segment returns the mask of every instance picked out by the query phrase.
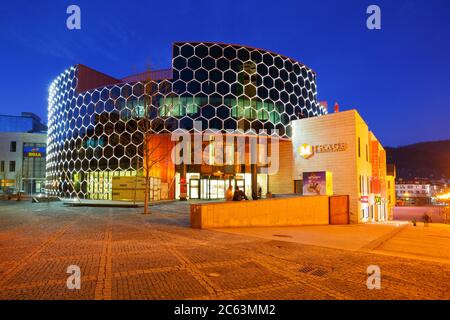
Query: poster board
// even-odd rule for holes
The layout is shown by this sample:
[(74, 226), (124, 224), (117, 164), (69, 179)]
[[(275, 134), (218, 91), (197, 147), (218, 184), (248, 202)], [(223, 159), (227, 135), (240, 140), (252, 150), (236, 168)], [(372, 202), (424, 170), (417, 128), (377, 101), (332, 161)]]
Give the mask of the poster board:
[(330, 196), (333, 195), (332, 173), (328, 171), (321, 171), (317, 172), (303, 172), (303, 195), (307, 196), (328, 195)]

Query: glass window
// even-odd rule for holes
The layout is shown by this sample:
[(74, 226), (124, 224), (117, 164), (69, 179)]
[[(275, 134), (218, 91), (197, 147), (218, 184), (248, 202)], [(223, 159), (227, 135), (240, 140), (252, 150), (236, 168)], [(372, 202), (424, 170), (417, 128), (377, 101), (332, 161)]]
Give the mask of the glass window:
[(0, 164), (0, 172), (4, 172), (5, 170), (5, 161), (1, 161)]
[(17, 146), (17, 142), (15, 141), (11, 141), (10, 144), (10, 152), (16, 152)]
[(361, 157), (360, 142), (360, 137), (358, 137), (358, 157), (360, 158)]
[(278, 112), (274, 111), (270, 113), (270, 121), (273, 123), (278, 123), (280, 120), (280, 116)]
[(10, 161), (9, 164), (9, 171), (11, 172), (15, 172), (16, 168), (16, 162), (14, 161)]
[(198, 109), (200, 100), (200, 98), (185, 97), (186, 98), (182, 98), (182, 105), (185, 104), (186, 104), (186, 113), (190, 115), (194, 115), (198, 113)]

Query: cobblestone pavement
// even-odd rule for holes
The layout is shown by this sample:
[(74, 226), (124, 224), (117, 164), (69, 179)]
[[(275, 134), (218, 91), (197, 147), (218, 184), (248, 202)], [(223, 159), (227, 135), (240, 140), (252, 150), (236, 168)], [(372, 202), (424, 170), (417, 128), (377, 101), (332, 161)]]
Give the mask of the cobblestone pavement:
[[(141, 209), (107, 208), (77, 208), (65, 207), (58, 203), (33, 204), (14, 202), (0, 202), (0, 299), (450, 299), (450, 265), (362, 252), (327, 248), (274, 240), (269, 240), (215, 231), (189, 229), (188, 203), (169, 203), (153, 206), (151, 216), (140, 215)], [(368, 290), (366, 286), (366, 268), (370, 265), (380, 265), (382, 275), (381, 290)], [(67, 269), (71, 264), (81, 267), (81, 290), (69, 290), (66, 285)]]

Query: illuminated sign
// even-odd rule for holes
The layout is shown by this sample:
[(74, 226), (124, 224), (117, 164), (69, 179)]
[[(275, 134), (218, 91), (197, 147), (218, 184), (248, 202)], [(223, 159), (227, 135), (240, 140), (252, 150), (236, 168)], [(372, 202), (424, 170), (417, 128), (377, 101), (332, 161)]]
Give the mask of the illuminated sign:
[(24, 156), (24, 157), (31, 158), (41, 158), (46, 156), (46, 147), (33, 147), (25, 146), (23, 150)]
[(363, 203), (369, 203), (369, 197), (367, 196), (361, 196), (360, 198), (360, 202)]
[(313, 146), (312, 146), (308, 144), (302, 144), (299, 148), (299, 153), (303, 158), (307, 159), (311, 158), (314, 154), (314, 150)]
[(376, 141), (372, 141), (372, 152), (371, 157), (372, 163), (371, 161), (372, 167), (372, 187), (373, 193), (378, 194), (380, 193), (380, 169), (379, 148), (379, 143)]
[(299, 147), (298, 151), (299, 155), (306, 159), (308, 159), (318, 153), (319, 153), (342, 152), (347, 150), (348, 148), (348, 144), (346, 143), (336, 143), (332, 144), (328, 144), (318, 145), (315, 146), (307, 144), (303, 144)]
[(319, 145), (315, 147), (315, 152), (318, 153), (339, 152), (346, 151), (348, 147), (347, 143), (337, 143), (333, 144), (329, 144)]

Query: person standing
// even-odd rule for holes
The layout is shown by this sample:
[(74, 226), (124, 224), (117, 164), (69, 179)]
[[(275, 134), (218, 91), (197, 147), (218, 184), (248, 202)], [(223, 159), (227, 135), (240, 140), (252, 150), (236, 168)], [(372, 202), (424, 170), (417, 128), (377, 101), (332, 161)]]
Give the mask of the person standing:
[(233, 199), (233, 188), (230, 183), (225, 193), (225, 200), (228, 201), (232, 201)]

